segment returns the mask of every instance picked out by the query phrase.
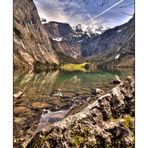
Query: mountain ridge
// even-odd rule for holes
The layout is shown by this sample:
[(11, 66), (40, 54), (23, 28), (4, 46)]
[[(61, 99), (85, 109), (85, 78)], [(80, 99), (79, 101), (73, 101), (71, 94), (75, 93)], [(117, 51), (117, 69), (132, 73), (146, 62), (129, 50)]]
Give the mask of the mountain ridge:
[[(56, 22), (48, 22), (45, 27), (47, 32), (49, 36), (53, 42), (53, 48), (59, 52), (78, 60), (82, 59), (85, 60), (95, 63), (100, 64), (109, 64), (109, 62), (114, 62), (113, 65), (117, 64), (124, 65), (122, 59), (126, 59), (128, 56), (132, 62), (129, 62), (131, 67), (134, 63), (134, 56), (135, 48), (134, 44), (135, 34), (134, 27), (135, 29), (135, 17), (134, 17), (124, 24), (115, 27), (110, 29), (105, 30), (102, 34), (92, 33), (91, 35), (87, 32), (86, 31), (82, 31), (81, 26), (80, 24), (73, 29), (70, 25), (66, 23)], [(52, 27), (52, 23), (56, 25), (56, 29), (55, 31)], [(62, 30), (60, 26), (64, 26), (64, 31), (62, 32)], [(63, 33), (66, 29), (67, 34)], [(119, 62), (114, 63), (115, 60)], [(128, 65), (128, 63), (125, 63), (125, 65)], [(77, 53), (77, 56), (73, 56), (76, 55)]]

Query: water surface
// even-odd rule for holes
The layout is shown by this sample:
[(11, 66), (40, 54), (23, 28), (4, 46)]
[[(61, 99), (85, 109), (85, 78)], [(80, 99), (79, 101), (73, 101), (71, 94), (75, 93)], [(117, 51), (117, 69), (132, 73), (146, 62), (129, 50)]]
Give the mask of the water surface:
[[(41, 121), (53, 123), (54, 122), (60, 120), (65, 117), (69, 110), (74, 106), (79, 106), (80, 104), (84, 104), (89, 101), (91, 95), (91, 89), (100, 88), (107, 92), (109, 90), (113, 87), (112, 81), (114, 80), (116, 75), (121, 79), (125, 78), (129, 75), (133, 75), (133, 69), (121, 69), (119, 70), (99, 70), (94, 72), (62, 71), (58, 70), (49, 72), (35, 73), (31, 72), (27, 73), (14, 72), (14, 93), (23, 92), (23, 95), (19, 98), (13, 100), (14, 108), (14, 139), (17, 143), (18, 140), (21, 143), (27, 139), (31, 137), (36, 129), (40, 129), (45, 124), (39, 124)], [(45, 111), (48, 110), (48, 114), (43, 116), (43, 111)]]

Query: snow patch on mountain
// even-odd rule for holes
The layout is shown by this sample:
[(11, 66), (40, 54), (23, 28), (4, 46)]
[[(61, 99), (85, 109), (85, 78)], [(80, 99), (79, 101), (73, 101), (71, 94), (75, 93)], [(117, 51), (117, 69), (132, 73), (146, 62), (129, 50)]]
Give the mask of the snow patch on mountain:
[(120, 55), (119, 53), (118, 55), (116, 55), (115, 59), (119, 59)]
[(52, 38), (52, 40), (60, 42), (61, 41), (63, 41), (63, 38), (61, 37), (59, 38)]

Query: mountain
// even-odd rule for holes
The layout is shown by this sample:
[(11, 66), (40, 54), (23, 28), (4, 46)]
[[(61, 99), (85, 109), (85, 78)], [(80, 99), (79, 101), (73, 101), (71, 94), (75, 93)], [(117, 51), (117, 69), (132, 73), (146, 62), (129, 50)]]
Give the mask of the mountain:
[(52, 38), (58, 38), (63, 37), (61, 38), (71, 39), (71, 38), (74, 33), (74, 31), (69, 24), (65, 23), (63, 23), (51, 21), (52, 22), (49, 22), (45, 24), (44, 25), (45, 28), (48, 33), (48, 35)]
[(32, 0), (14, 0), (14, 25), (13, 29), (14, 41), (14, 67), (16, 68), (20, 68), (29, 69), (34, 67), (35, 63), (46, 64), (59, 64), (58, 58), (55, 54), (50, 41), (46, 32), (44, 28), (41, 23), (37, 10)]
[[(88, 38), (92, 38), (94, 35), (98, 35), (98, 32), (101, 31), (103, 32), (103, 27), (98, 30), (97, 29), (93, 30), (92, 28), (88, 26), (85, 30), (83, 30), (81, 24), (79, 24), (76, 26), (72, 28), (69, 24), (65, 23), (58, 22), (52, 21), (51, 22), (45, 23), (44, 26), (45, 29), (48, 34), (50, 41), (51, 39), (52, 45), (52, 46), (58, 55), (62, 55), (61, 59), (65, 58), (65, 56), (70, 58), (70, 60), (74, 61), (77, 59), (78, 59), (78, 63), (80, 61), (82, 57), (81, 50), (81, 46), (82, 42)], [(72, 61), (68, 61), (70, 62)]]
[(52, 42), (52, 45), (55, 50), (64, 54), (67, 56), (71, 57), (72, 58), (77, 59), (80, 55), (80, 45), (75, 41), (73, 37), (75, 34), (74, 30), (72, 28), (69, 24), (65, 23), (53, 22), (49, 22), (45, 24), (44, 25), (44, 26), (48, 34), (49, 38)]
[(81, 24), (79, 24), (72, 28), (69, 24), (52, 21), (47, 23), (45, 19), (40, 19), (35, 6), (32, 0), (23, 0), (25, 1), (14, 0), (14, 62), (14, 67), (17, 68), (22, 67), (20, 68), (28, 69), (42, 65), (50, 65), (68, 63), (79, 63), (85, 60), (99, 65), (103, 65), (134, 66), (134, 60), (135, 48), (134, 44), (135, 36), (135, 24), (134, 17), (128, 22), (120, 26), (110, 29), (103, 26), (87, 27), (86, 30), (83, 30)]
[(84, 39), (81, 45), (81, 52), (82, 56), (87, 57), (88, 57), (92, 60), (91, 61), (99, 63), (100, 65), (109, 64), (116, 64), (120, 66), (124, 66), (128, 65), (133, 66), (134, 62), (135, 46), (135, 19), (134, 17), (126, 23), (120, 26), (118, 26), (112, 29), (109, 29), (102, 34), (100, 35), (94, 35), (93, 37)]
[[(64, 55), (59, 58), (64, 59), (65, 59), (65, 55), (68, 63), (69, 60), (77, 59), (78, 62), (85, 60), (95, 63), (99, 65), (108, 65), (129, 66), (133, 66), (134, 64), (134, 59), (135, 47), (134, 43), (135, 39), (135, 17), (134, 17), (126, 23), (120, 26), (111, 29), (103, 26), (94, 26), (93, 28), (89, 26), (84, 30), (80, 24), (72, 28), (69, 24), (65, 23), (53, 22), (51, 22), (44, 24), (44, 26), (52, 43), (53, 48), (58, 52), (58, 55)], [(69, 59), (68, 57), (74, 58), (72, 59)]]

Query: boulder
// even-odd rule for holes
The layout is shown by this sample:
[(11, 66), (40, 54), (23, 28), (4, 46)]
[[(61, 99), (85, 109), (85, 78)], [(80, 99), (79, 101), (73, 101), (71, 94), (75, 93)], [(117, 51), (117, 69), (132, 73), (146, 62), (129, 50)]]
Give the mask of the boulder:
[(103, 90), (99, 88), (94, 88), (96, 89), (91, 89), (91, 94), (93, 95), (104, 94), (104, 91)]
[(24, 106), (17, 106), (19, 107), (14, 107), (14, 111), (13, 109), (14, 114), (18, 115), (21, 114), (25, 114), (30, 112), (30, 109)]

